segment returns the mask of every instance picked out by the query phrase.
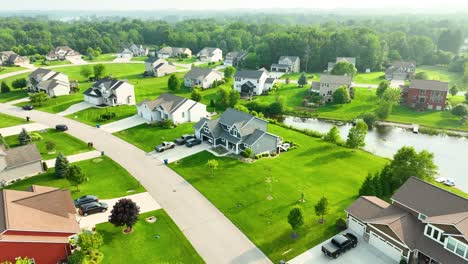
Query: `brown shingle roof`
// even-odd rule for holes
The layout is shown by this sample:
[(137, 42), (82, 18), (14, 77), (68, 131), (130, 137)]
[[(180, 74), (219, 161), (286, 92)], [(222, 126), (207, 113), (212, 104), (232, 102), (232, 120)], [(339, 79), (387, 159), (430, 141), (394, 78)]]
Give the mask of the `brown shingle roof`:
[(444, 91), (448, 91), (448, 83), (446, 82), (442, 82), (434, 80), (425, 80), (413, 79), (410, 84), (410, 88), (415, 89), (427, 90)]
[(6, 154), (6, 158), (7, 168), (12, 168), (35, 162), (43, 160), (35, 144), (29, 144), (22, 146), (6, 150), (5, 152)]
[(367, 196), (363, 196), (359, 198), (345, 210), (348, 212), (348, 213), (362, 221), (367, 221), (376, 217), (386, 208), (391, 205), (376, 197)]
[(176, 109), (179, 106), (186, 101), (190, 100), (189, 99), (171, 94), (167, 93), (164, 93), (154, 100), (145, 100), (138, 104), (140, 105), (144, 105), (143, 104), (147, 105), (149, 109), (153, 110), (160, 106), (167, 112), (171, 112)]

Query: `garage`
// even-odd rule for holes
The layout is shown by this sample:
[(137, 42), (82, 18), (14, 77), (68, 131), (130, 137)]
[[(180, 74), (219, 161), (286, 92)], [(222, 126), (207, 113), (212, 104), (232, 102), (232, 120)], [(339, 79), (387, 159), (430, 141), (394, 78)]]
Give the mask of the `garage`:
[(361, 236), (364, 234), (365, 229), (365, 225), (358, 220), (350, 216), (348, 218), (348, 228), (355, 232), (356, 233)]
[(370, 232), (369, 244), (375, 247), (389, 257), (399, 263), (402, 257), (402, 253), (401, 249), (397, 248), (387, 241), (373, 232)]

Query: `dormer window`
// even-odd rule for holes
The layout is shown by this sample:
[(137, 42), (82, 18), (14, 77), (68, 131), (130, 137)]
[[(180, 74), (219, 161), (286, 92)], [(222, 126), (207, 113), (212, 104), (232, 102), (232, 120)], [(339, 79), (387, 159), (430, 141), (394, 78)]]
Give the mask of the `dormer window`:
[(418, 215), (418, 219), (420, 220), (424, 220), (428, 217), (427, 216), (421, 213)]

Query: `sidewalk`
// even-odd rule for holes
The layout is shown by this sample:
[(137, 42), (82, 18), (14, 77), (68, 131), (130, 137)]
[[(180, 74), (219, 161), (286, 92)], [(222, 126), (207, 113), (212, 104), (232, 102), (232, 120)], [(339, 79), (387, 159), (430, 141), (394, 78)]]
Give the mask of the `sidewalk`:
[[(92, 151), (91, 151), (78, 154), (69, 156), (67, 156), (68, 161), (71, 163), (73, 163), (85, 160), (93, 159), (101, 156), (101, 152), (96, 150)], [(47, 165), (50, 168), (55, 166), (55, 159), (52, 159), (44, 161)]]
[(29, 124), (24, 124), (16, 126), (8, 127), (4, 128), (0, 128), (0, 134), (4, 137), (8, 136), (15, 135), (19, 134), (23, 128), (27, 130), (29, 132), (42, 130), (50, 128), (40, 123), (27, 123)]

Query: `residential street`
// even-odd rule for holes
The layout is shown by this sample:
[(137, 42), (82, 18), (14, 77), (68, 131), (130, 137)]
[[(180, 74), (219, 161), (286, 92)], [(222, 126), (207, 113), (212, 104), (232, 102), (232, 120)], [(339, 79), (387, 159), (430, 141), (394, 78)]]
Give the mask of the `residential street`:
[[(68, 161), (71, 163), (73, 163), (85, 160), (93, 159), (101, 156), (101, 152), (94, 150), (95, 151), (91, 151), (73, 155), (67, 156)], [(47, 165), (50, 168), (54, 167), (56, 159), (52, 159), (44, 161)]]
[(69, 133), (85, 142), (93, 142), (96, 149), (101, 150), (108, 156), (128, 170), (147, 190), (166, 211), (198, 252), (207, 263), (272, 263), (249, 239), (200, 193), (179, 175), (164, 165), (158, 160), (147, 156), (145, 152), (101, 129), (94, 128), (84, 124), (53, 114), (33, 110), (26, 112), (19, 108), (5, 104), (0, 104), (0, 112), (19, 117), (30, 116), (34, 122), (53, 127), (57, 124), (66, 124), (69, 128)]
[(27, 130), (28, 132), (39, 131), (39, 130), (48, 129), (49, 127), (43, 124), (34, 122), (36, 123), (34, 123), (24, 124), (16, 126), (1, 128), (0, 129), (0, 134), (5, 137), (7, 136), (16, 135), (20, 133), (23, 128)]

